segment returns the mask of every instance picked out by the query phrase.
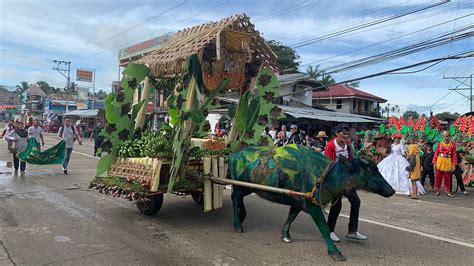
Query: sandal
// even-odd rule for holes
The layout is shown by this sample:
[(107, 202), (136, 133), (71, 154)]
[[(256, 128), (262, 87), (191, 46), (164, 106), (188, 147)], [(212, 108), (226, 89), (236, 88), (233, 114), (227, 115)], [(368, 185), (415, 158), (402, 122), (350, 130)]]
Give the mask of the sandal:
[(418, 200), (419, 198), (415, 196), (410, 196), (409, 198), (414, 200)]
[(452, 198), (454, 198), (454, 195), (450, 194), (452, 193), (447, 193), (446, 196)]
[(439, 190), (438, 192), (437, 190), (434, 194), (435, 196), (439, 196), (440, 194)]

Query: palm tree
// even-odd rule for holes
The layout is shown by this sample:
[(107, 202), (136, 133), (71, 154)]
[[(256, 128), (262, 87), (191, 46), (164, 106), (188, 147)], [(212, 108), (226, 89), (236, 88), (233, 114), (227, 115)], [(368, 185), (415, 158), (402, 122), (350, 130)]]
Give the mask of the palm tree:
[(23, 92), (27, 90), (29, 86), (28, 82), (27, 81), (23, 81), (19, 83), (20, 84), (16, 86), (16, 87), (19, 92)]
[(399, 115), (400, 109), (398, 105), (394, 105), (391, 109), (391, 110), (393, 114), (397, 113), (397, 115)]
[(390, 103), (388, 103), (384, 108), (385, 113), (387, 113), (387, 118), (389, 118), (391, 109), (390, 108)]
[(328, 74), (329, 75), (326, 75), (324, 70), (320, 70), (318, 65), (314, 67), (311, 64), (307, 69), (307, 74), (312, 78), (316, 79), (321, 80), (321, 83), (326, 86), (334, 85), (336, 82), (332, 76)]

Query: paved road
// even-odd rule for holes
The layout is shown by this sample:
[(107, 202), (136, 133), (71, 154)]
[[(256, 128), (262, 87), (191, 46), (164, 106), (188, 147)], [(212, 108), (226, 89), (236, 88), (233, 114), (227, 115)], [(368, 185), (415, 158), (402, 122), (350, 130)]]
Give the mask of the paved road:
[[(244, 225), (247, 233), (239, 235), (232, 230), (232, 210), (229, 190), (225, 191), (224, 208), (208, 213), (203, 213), (202, 208), (194, 203), (192, 199), (173, 196), (167, 200), (161, 212), (156, 217), (145, 217), (139, 214), (134, 204), (128, 201), (99, 194), (86, 188), (94, 173), (97, 160), (91, 156), (92, 144), (87, 140), (82, 146), (76, 146), (73, 156), (70, 166), (70, 176), (63, 175), (60, 166), (27, 166), (27, 175), (17, 178), (7, 172), (12, 170), (0, 166), (0, 265), (36, 265), (43, 264), (66, 265), (137, 265), (198, 264), (202, 265), (247, 264), (296, 264), (300, 265), (335, 264), (327, 255), (324, 242), (309, 216), (302, 214), (297, 218), (292, 229), (293, 244), (285, 244), (279, 240), (279, 234), (288, 212), (288, 207), (271, 203), (252, 195), (245, 199), (248, 215)], [(348, 258), (347, 265), (378, 265), (382, 264), (413, 265), (473, 265), (474, 257), (474, 194), (471, 189), (472, 196), (467, 197), (459, 194), (453, 199), (428, 195), (417, 201), (410, 200), (403, 196), (397, 196), (387, 199), (361, 191), (360, 196), (362, 201), (360, 231), (370, 238), (361, 243), (344, 240), (338, 245)], [(336, 231), (341, 237), (345, 232), (348, 221), (346, 217), (340, 217)], [(10, 155), (6, 151), (4, 142), (0, 140), (0, 161), (11, 161)], [(47, 136), (46, 143), (52, 145), (58, 141), (52, 136)], [(344, 200), (343, 213), (348, 213), (348, 204)]]

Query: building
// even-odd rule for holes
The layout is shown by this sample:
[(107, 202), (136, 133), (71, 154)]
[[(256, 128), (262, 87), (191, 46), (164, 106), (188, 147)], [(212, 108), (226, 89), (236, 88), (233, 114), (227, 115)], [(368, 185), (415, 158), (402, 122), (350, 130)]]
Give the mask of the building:
[[(294, 94), (287, 96), (282, 97), (277, 100), (277, 104), (288, 106), (303, 107), (312, 107), (312, 98), (311, 96), (313, 92), (324, 91), (328, 90), (321, 84), (321, 82), (311, 77), (307, 74), (303, 73), (297, 73), (295, 74), (279, 75), (278, 78), (280, 85), (280, 95), (286, 95), (297, 92), (301, 93)], [(307, 90), (312, 88), (314, 90)]]
[(45, 99), (44, 102), (44, 118), (46, 119), (57, 118), (61, 118), (64, 114), (65, 113), (77, 110), (77, 103), (70, 95), (69, 97), (64, 95), (55, 95), (53, 94)]
[(26, 91), (27, 96), (26, 107), (27, 116), (30, 118), (38, 119), (42, 119), (43, 118), (44, 108), (44, 101), (47, 96), (45, 92), (37, 85), (32, 83)]
[(380, 103), (384, 103), (388, 100), (382, 98), (344, 84), (337, 84), (329, 87), (327, 91), (321, 91), (313, 92), (312, 102), (314, 106), (318, 105), (334, 111), (368, 116), (379, 117)]
[(0, 121), (6, 121), (4, 120), (14, 119), (15, 114), (19, 111), (19, 97), (20, 93), (16, 90), (16, 87), (12, 87), (2, 86), (0, 89)]

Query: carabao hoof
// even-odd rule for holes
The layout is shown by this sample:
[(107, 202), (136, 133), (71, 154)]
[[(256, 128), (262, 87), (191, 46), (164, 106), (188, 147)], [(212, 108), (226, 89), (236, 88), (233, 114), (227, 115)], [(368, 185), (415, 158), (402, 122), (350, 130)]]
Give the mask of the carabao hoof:
[(329, 254), (331, 258), (335, 260), (336, 261), (341, 262), (346, 261), (346, 257), (341, 253), (337, 253), (339, 254)]
[(292, 241), (290, 237), (286, 237), (282, 236), (281, 239), (283, 242), (288, 243), (292, 243)]
[(238, 233), (245, 233), (243, 227), (234, 227), (234, 230)]

